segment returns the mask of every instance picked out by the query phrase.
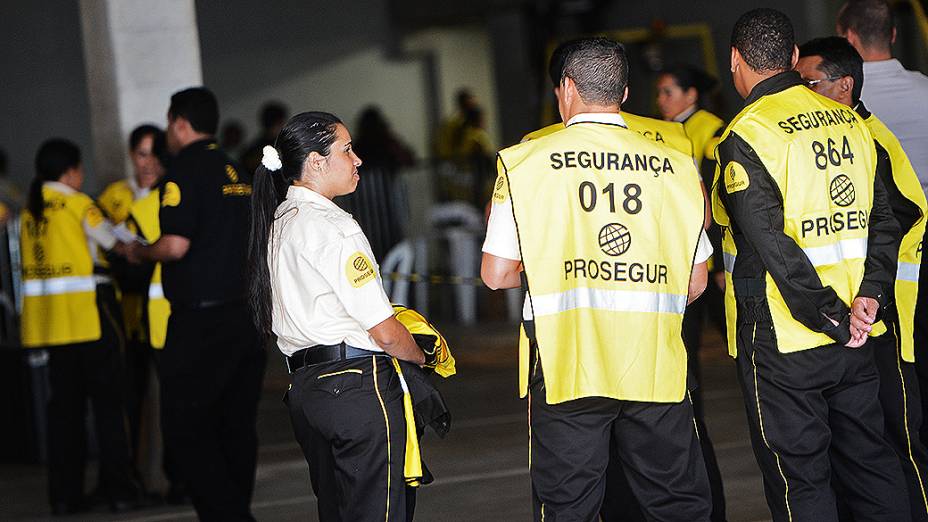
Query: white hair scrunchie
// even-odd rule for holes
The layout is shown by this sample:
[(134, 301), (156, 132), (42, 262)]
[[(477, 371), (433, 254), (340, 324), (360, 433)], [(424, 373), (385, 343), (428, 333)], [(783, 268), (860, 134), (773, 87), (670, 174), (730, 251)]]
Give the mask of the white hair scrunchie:
[(278, 152), (275, 147), (268, 145), (263, 148), (263, 156), (261, 162), (266, 169), (270, 171), (276, 171), (282, 168), (282, 163)]

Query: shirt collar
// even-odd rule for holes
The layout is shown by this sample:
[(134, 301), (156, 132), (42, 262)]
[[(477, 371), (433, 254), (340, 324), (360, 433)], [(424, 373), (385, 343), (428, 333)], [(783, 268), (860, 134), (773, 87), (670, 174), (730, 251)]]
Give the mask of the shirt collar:
[(140, 187), (134, 174), (130, 174), (126, 179), (131, 191), (132, 191), (135, 200), (141, 199), (146, 196), (150, 192), (150, 188), (144, 188)]
[(214, 137), (208, 137), (190, 143), (178, 152), (178, 157), (187, 155), (193, 152), (209, 149), (214, 149), (219, 148)]
[(672, 121), (682, 123), (689, 119), (698, 109), (698, 106), (694, 104), (673, 118)]
[(66, 195), (71, 195), (78, 192), (71, 187), (63, 183), (56, 181), (43, 181), (43, 187), (47, 187), (62, 193)]
[(794, 86), (803, 84), (801, 77), (797, 71), (789, 70), (774, 75), (756, 84), (745, 100), (744, 105), (747, 106), (755, 102), (763, 96), (780, 92)]
[(567, 121), (566, 126), (572, 125), (576, 123), (599, 123), (622, 126), (627, 128), (627, 125), (620, 113), (580, 113), (575, 115)]
[(894, 59), (875, 61), (865, 61), (863, 64), (863, 69), (865, 74), (874, 74), (878, 75), (902, 71), (905, 69), (898, 60), (893, 58)]
[(315, 204), (326, 209), (332, 210), (336, 210), (340, 212), (345, 212), (339, 206), (324, 196), (312, 190), (305, 187), (295, 185), (291, 185), (288, 189), (286, 199), (292, 200), (303, 201)]

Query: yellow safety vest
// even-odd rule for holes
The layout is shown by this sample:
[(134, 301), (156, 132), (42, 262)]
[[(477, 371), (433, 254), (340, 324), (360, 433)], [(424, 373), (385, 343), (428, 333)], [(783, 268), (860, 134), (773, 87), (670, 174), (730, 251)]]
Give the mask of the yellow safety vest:
[[(703, 200), (692, 158), (617, 125), (578, 123), (558, 132), (505, 149), (499, 153), (500, 174), (494, 197), (499, 202), (511, 197), (540, 357), (544, 371), (547, 401), (554, 404), (582, 397), (599, 396), (623, 400), (674, 402), (682, 400), (685, 391), (686, 355), (681, 338), (681, 327), (696, 248), (703, 221)], [(524, 336), (520, 351), (520, 387), (523, 395), (527, 392), (528, 358)]]
[[(166, 336), (168, 319), (170, 314), (170, 303), (164, 296), (161, 279), (161, 264), (156, 262), (149, 287), (147, 311), (148, 311), (149, 339), (151, 346), (156, 349), (164, 348)], [(150, 243), (157, 241), (161, 234), (159, 221), (160, 199), (159, 190), (152, 190), (147, 196), (134, 202), (131, 207), (131, 215), (138, 226), (142, 235)]]
[(715, 115), (703, 109), (699, 109), (683, 122), (683, 126), (687, 135), (693, 144), (693, 150), (697, 165), (701, 165), (704, 158), (714, 160), (715, 158), (715, 147), (718, 143), (718, 139), (715, 135), (724, 125), (724, 121), (719, 118)]
[(919, 207), (922, 216), (910, 230), (904, 232), (899, 251), (896, 278), (894, 286), (896, 308), (900, 325), (899, 337), (902, 357), (905, 361), (914, 362), (914, 320), (919, 281), (919, 272), (923, 247), (922, 242), (925, 232), (926, 224), (925, 217), (928, 204), (918, 178), (910, 162), (899, 141), (883, 122), (871, 114), (865, 121), (874, 138), (889, 153), (893, 179), (898, 189), (904, 197)]
[[(629, 129), (635, 131), (653, 141), (670, 147), (689, 156), (693, 156), (694, 149), (693, 144), (686, 132), (682, 123), (672, 122), (645, 117), (622, 111), (621, 114)], [(565, 128), (563, 122), (552, 124), (527, 134), (522, 138), (521, 143), (552, 134)]]
[[(749, 143), (778, 187), (783, 200), (784, 232), (802, 248), (825, 286), (830, 286), (848, 306), (853, 302), (863, 279), (867, 252), (868, 222), (872, 204), (876, 157), (873, 139), (860, 117), (852, 109), (815, 93), (804, 86), (795, 86), (763, 97), (741, 110), (720, 137), (723, 142), (732, 131)], [(737, 258), (737, 250), (729, 229), (731, 222), (718, 193), (720, 183), (744, 183), (741, 166), (732, 162), (717, 168), (713, 188), (713, 213), (717, 222), (723, 227), (723, 253), (725, 258), (726, 284), (725, 304), (730, 355), (737, 356), (735, 333), (737, 321), (732, 271)], [(780, 352), (789, 353), (834, 343), (829, 336), (809, 329), (793, 317), (769, 272), (766, 276), (766, 295)], [(884, 333), (886, 328), (874, 328), (873, 335)]]
[(93, 262), (88, 247), (88, 240), (83, 228), (83, 219), (104, 220), (103, 216), (90, 197), (81, 193), (65, 194), (47, 186), (42, 189), (45, 202), (44, 219), (38, 223), (28, 211), (22, 211), (20, 236), (22, 261), (23, 303), (21, 322), (22, 345), (26, 347), (44, 347), (95, 341), (101, 338), (100, 316), (96, 302), (96, 287), (93, 275)]
[(112, 183), (105, 188), (98, 198), (97, 202), (100, 207), (106, 214), (112, 223), (117, 224), (125, 222), (129, 217), (132, 204), (134, 200), (134, 194), (127, 180), (121, 180)]

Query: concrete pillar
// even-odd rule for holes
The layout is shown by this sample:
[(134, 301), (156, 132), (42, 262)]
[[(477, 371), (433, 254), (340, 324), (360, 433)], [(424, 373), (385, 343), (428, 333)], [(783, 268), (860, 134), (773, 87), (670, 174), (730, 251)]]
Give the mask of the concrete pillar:
[(170, 95), (177, 90), (202, 83), (199, 39), (194, 0), (80, 0), (80, 11), (84, 53), (90, 109), (94, 164), (98, 191), (106, 183), (124, 177), (128, 171), (127, 137), (133, 128), (142, 123), (154, 123), (164, 128)]

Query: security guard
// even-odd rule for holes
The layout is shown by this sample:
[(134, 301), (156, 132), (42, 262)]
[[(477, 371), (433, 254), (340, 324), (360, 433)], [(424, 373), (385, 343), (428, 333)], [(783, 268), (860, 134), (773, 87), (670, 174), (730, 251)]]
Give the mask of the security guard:
[[(136, 466), (141, 470), (145, 464), (139, 450), (145, 445), (142, 441), (141, 427), (145, 400), (149, 398), (149, 376), (152, 365), (152, 356), (145, 328), (143, 324), (145, 292), (151, 273), (151, 266), (128, 265), (123, 258), (114, 258), (110, 266), (118, 291), (124, 329), (123, 335), (126, 343), (125, 360), (127, 383), (126, 407), (130, 434), (130, 443)], [(158, 179), (160, 167), (153, 153), (153, 143), (163, 132), (155, 126), (146, 124), (137, 127), (130, 133), (128, 145), (132, 171), (128, 176), (107, 186), (97, 199), (99, 207), (114, 225), (123, 225), (134, 234), (138, 232), (133, 221), (128, 219), (133, 202), (147, 196)]]
[[(677, 65), (662, 72), (657, 79), (657, 104), (663, 118), (669, 121), (681, 122), (687, 135), (693, 143), (694, 155), (705, 186), (711, 187), (716, 165), (715, 148), (725, 126), (723, 120), (700, 106), (700, 102), (716, 84), (716, 80), (704, 72), (691, 66)], [(683, 335), (690, 357), (692, 370), (697, 381), (701, 381), (701, 369), (698, 363), (704, 325), (708, 320), (724, 333), (724, 268), (721, 245), (721, 232), (717, 224), (712, 223), (706, 230), (714, 247), (714, 255), (709, 264), (710, 282), (704, 295), (688, 309), (684, 318)], [(693, 395), (697, 416), (701, 418), (702, 402), (701, 392), (698, 387)]]
[[(249, 257), (254, 261), (251, 282), (251, 303), (256, 324), (263, 333), (276, 335), (277, 345), (286, 358), (292, 381), (286, 397), (294, 429), (309, 466), (312, 486), (318, 500), (319, 519), (323, 521), (411, 521), (416, 491), (408, 486), (422, 478), (417, 436), (409, 399), (404, 374), (428, 361), (407, 328), (396, 317), (382, 286), (380, 273), (368, 242), (357, 222), (332, 202), (332, 198), (355, 191), (361, 161), (353, 151), (350, 134), (337, 116), (322, 112), (306, 112), (289, 119), (273, 146), (267, 146), (255, 179), (255, 203)], [(401, 366), (399, 360), (415, 363)]]
[[(725, 521), (725, 500), (720, 471), (701, 408), (701, 393), (698, 375), (698, 355), (688, 353), (688, 361), (691, 377), (690, 397), (693, 403), (698, 435), (712, 492), (712, 521)], [(646, 520), (627, 481), (618, 455), (611, 453), (606, 475), (606, 489), (600, 516), (604, 522), (619, 521), (630, 522)], [(628, 128), (655, 142), (669, 147), (689, 156), (694, 155), (694, 146), (681, 123), (654, 119), (636, 115), (623, 111), (622, 116)], [(549, 73), (557, 95), (564, 61), (577, 40), (563, 42), (552, 52)], [(565, 128), (564, 123), (556, 123), (530, 133), (523, 137), (523, 142), (549, 135)], [(684, 342), (686, 345), (686, 319), (691, 308), (698, 305), (706, 296), (702, 296), (700, 300), (690, 304), (684, 317)], [(531, 321), (531, 311), (527, 301), (523, 311), (523, 320)], [(705, 218), (707, 224), (712, 222), (708, 204)]]
[(74, 143), (61, 139), (51, 139), (42, 144), (36, 155), (36, 175), (30, 186), (27, 208), (22, 213), (21, 234), (23, 296), (21, 334), (24, 348), (48, 348), (50, 396), (48, 407), (49, 436), (48, 444), (49, 492), (53, 515), (78, 513), (91, 508), (84, 496), (84, 473), (86, 454), (85, 414), (87, 398), (92, 401), (100, 452), (100, 483), (113, 511), (124, 511), (137, 506), (138, 492), (130, 472), (128, 443), (124, 423), (124, 415), (120, 326), (114, 291), (108, 277), (95, 268), (99, 248), (123, 253), (124, 248), (92, 199), (79, 191), (84, 180), (80, 151)]
[(747, 104), (728, 126), (717, 149), (720, 166), (713, 192), (713, 215), (723, 228), (726, 262), (729, 350), (737, 361), (755, 454), (763, 474), (767, 501), (775, 521), (798, 520), (832, 521), (837, 519), (832, 479), (834, 475), (856, 520), (906, 521), (910, 515), (899, 461), (883, 437), (883, 419), (878, 397), (879, 381), (867, 335), (881, 333), (873, 324), (892, 289), (898, 228), (887, 205), (884, 187), (875, 177), (876, 157), (873, 140), (862, 118), (849, 108), (809, 91), (793, 68), (798, 58), (790, 18), (775, 9), (757, 9), (744, 14), (733, 27), (731, 65), (735, 88)]
[[(682, 123), (688, 136), (693, 143), (695, 157), (707, 186), (712, 180), (711, 176), (714, 168), (714, 150), (725, 124), (719, 117), (700, 107), (700, 101), (716, 83), (715, 79), (710, 77), (704, 72), (689, 66), (678, 65), (663, 71), (658, 77), (656, 85), (657, 91), (657, 105), (664, 120)], [(705, 160), (709, 161), (708, 165), (703, 164)]]
[(884, 413), (885, 435), (898, 456), (906, 477), (913, 520), (928, 521), (928, 502), (924, 482), (928, 477), (928, 452), (918, 436), (922, 422), (920, 387), (914, 365), (914, 335), (913, 326), (918, 285), (918, 267), (921, 260), (921, 242), (925, 229), (926, 199), (914, 170), (899, 141), (885, 125), (867, 110), (860, 98), (863, 81), (863, 60), (851, 44), (842, 37), (828, 37), (811, 40), (799, 47), (800, 58), (796, 68), (806, 83), (816, 92), (854, 109), (870, 130), (876, 143), (878, 177), (887, 190), (889, 204), (901, 229), (902, 236), (897, 265), (893, 298), (883, 317), (889, 332), (870, 340), (880, 376), (880, 400)]
[[(166, 339), (168, 319), (170, 312), (170, 304), (164, 296), (161, 280), (161, 263), (148, 263), (140, 266), (146, 266), (148, 278), (144, 280), (141, 295), (141, 326), (147, 346), (151, 347), (156, 372), (160, 370), (158, 363)], [(156, 135), (150, 150), (155, 161), (152, 165), (156, 180), (150, 191), (144, 196), (132, 202), (127, 222), (143, 242), (150, 244), (156, 242), (161, 236), (159, 217), (160, 203), (160, 187), (166, 166), (169, 160), (164, 132)], [(182, 504), (188, 502), (187, 492), (178, 475), (177, 466), (173, 461), (169, 448), (163, 446), (162, 467), (170, 486), (164, 498), (170, 504)], [(153, 414), (160, 418), (159, 411)], [(154, 406), (160, 409), (160, 403)]]
[(518, 287), (524, 274), (533, 321), (525, 323), (520, 344), (520, 389), (530, 397), (530, 469), (536, 501), (535, 519), (593, 520), (601, 508), (611, 435), (644, 513), (655, 519), (708, 520), (710, 510), (709, 487), (686, 393), (686, 356), (679, 333), (684, 307), (705, 288), (705, 262), (712, 250), (702, 231), (703, 198), (699, 197), (699, 176), (690, 158), (627, 129), (618, 109), (626, 94), (627, 60), (622, 46), (604, 38), (580, 40), (566, 57), (557, 97), (567, 129), (499, 152), (499, 173), (480, 275), (491, 289)]
[(129, 253), (133, 259), (161, 262), (164, 293), (171, 308), (165, 345), (160, 358), (161, 399), (164, 442), (184, 484), (188, 487), (197, 515), (203, 520), (253, 520), (249, 508), (254, 486), (257, 451), (256, 418), (266, 356), (250, 319), (246, 298), (246, 246), (250, 214), (251, 176), (220, 150), (213, 137), (219, 122), (218, 105), (211, 91), (197, 86), (173, 94), (168, 112), (167, 142), (169, 150), (175, 153), (161, 189), (160, 238), (149, 246), (135, 245)]

